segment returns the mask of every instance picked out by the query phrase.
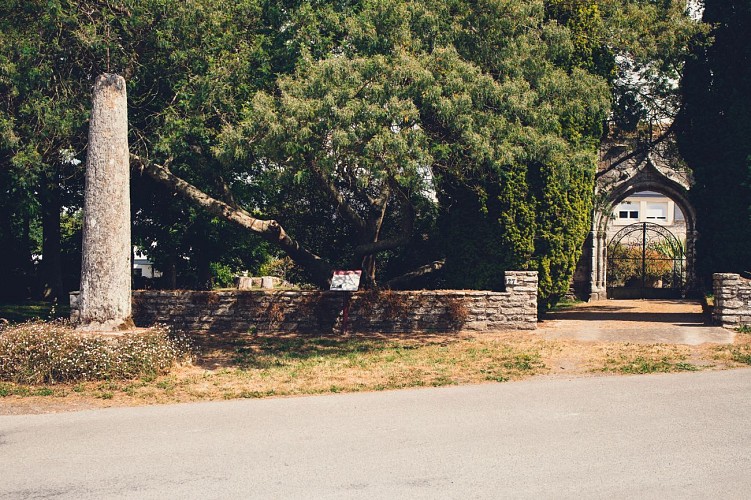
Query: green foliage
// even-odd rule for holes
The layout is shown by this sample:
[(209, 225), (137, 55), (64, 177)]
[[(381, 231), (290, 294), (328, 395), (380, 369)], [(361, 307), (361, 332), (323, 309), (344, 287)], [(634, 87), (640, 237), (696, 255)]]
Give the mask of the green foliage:
[(730, 350), (731, 359), (736, 362), (751, 365), (751, 348), (747, 345), (736, 346), (732, 347)]
[(615, 75), (616, 71), (615, 55), (612, 45), (607, 44), (608, 29), (603, 14), (602, 1), (592, 0), (549, 0), (546, 4), (546, 14), (571, 31), (568, 60), (574, 65), (611, 80)]
[[(270, 86), (276, 76), (269, 50), (274, 31), (284, 19), (268, 20), (272, 14), (254, 0), (227, 2), (223, 0), (198, 1), (150, 0), (132, 2), (129, 32), (122, 39), (123, 50), (138, 54), (139, 62), (128, 81), (130, 125), (136, 140), (131, 139), (131, 149), (140, 156), (158, 161), (171, 160), (179, 174), (211, 194), (245, 206), (259, 206), (269, 185), (251, 185), (238, 177), (247, 173), (220, 164), (212, 152), (222, 125), (236, 120), (240, 108), (258, 89)], [(137, 173), (133, 177), (132, 201), (137, 215), (134, 222), (134, 239), (163, 272), (162, 286), (201, 288), (230, 284), (228, 274), (247, 270), (254, 272), (268, 257), (268, 245), (255, 237), (186, 203)], [(218, 277), (211, 268), (227, 271)]]
[(682, 360), (682, 356), (677, 359), (668, 355), (660, 358), (653, 356), (632, 355), (620, 354), (619, 355), (607, 358), (602, 369), (603, 372), (608, 372), (626, 374), (670, 373), (675, 372), (694, 371), (698, 371), (700, 367), (691, 363)]
[(62, 301), (64, 291), (59, 289), (63, 279), (61, 267), (68, 263), (60, 254), (60, 229), (57, 220), (64, 205), (74, 206), (79, 203), (80, 171), (76, 156), (85, 148), (85, 130), (83, 126), (88, 115), (86, 103), (89, 85), (84, 78), (92, 63), (89, 50), (95, 42), (77, 31), (87, 25), (87, 20), (77, 18), (74, 10), (65, 8), (58, 2), (35, 1), (22, 2), (11, 0), (0, 5), (0, 189), (5, 195), (0, 203), (0, 237), (3, 247), (10, 249), (9, 265), (17, 289), (4, 291), (3, 295), (24, 298), (35, 295), (36, 283), (31, 255), (46, 252), (47, 256), (39, 267), (42, 285), (55, 287), (51, 294)]
[(697, 231), (701, 236), (697, 241), (697, 270), (707, 287), (711, 289), (711, 274), (715, 272), (740, 272), (748, 270), (751, 259), (751, 174), (749, 170), (749, 156), (751, 152), (751, 102), (748, 98), (751, 93), (751, 66), (747, 63), (751, 55), (751, 48), (743, 34), (751, 23), (751, 6), (746, 1), (708, 0), (705, 4), (704, 21), (711, 30), (708, 37), (696, 37), (692, 57), (687, 63), (682, 85), (684, 105), (679, 124), (679, 144), (683, 155), (693, 172), (696, 183), (690, 193), (697, 215)]
[(212, 262), (210, 265), (213, 278), (213, 283), (215, 288), (225, 288), (233, 286), (236, 273), (231, 266), (217, 262)]
[[(635, 284), (641, 287), (642, 277), (648, 287), (659, 281), (672, 282), (672, 275), (674, 271), (674, 256), (667, 256), (663, 253), (664, 248), (651, 244), (644, 251), (644, 256), (641, 247), (618, 244), (608, 247), (608, 286), (631, 286)], [(644, 267), (642, 270), (642, 262), (644, 258)]]
[(270, 276), (277, 277), (284, 281), (297, 284), (306, 288), (312, 286), (307, 282), (304, 270), (288, 257), (272, 257), (260, 266), (257, 273), (258, 276)]
[[(655, 81), (664, 82), (665, 69), (682, 54), (677, 48), (693, 27), (679, 15), (678, 3), (641, 0), (481, 0), (376, 0), (321, 2), (245, 0), (124, 0), (120, 2), (12, 1), (0, 8), (0, 67), (0, 160), (7, 169), (0, 181), (20, 195), (8, 204), (14, 223), (0, 224), (0, 237), (27, 241), (18, 262), (30, 261), (31, 235), (40, 209), (35, 187), (63, 185), (78, 168), (60, 159), (62, 150), (83, 157), (90, 79), (102, 71), (120, 72), (128, 80), (131, 151), (171, 170), (206, 193), (261, 218), (278, 220), (300, 243), (336, 267), (367, 268), (369, 278), (384, 282), (425, 263), (446, 258), (445, 272), (430, 283), (434, 286), (501, 288), (503, 270), (514, 268), (539, 270), (541, 305), (565, 292), (589, 225), (597, 147), (618, 81), (617, 56), (626, 53), (639, 68), (654, 68)], [(232, 272), (257, 269), (278, 253), (268, 244), (176, 199), (134, 174), (134, 237), (164, 272), (182, 275), (182, 286), (205, 286), (212, 278), (224, 284)], [(62, 188), (65, 206), (78, 207), (80, 183)], [(299, 268), (294, 279), (308, 281)], [(626, 107), (644, 106), (633, 99)]]
[[(257, 171), (287, 185), (306, 179), (326, 188), (310, 194), (324, 194), (350, 224), (360, 217), (368, 228), (382, 215), (371, 199), (387, 196), (391, 203), (380, 233), (397, 235), (405, 218), (429, 228), (429, 218), (439, 215), (438, 233), (425, 234), (444, 243), (439, 247), (447, 258), (447, 269), (440, 283), (445, 286), (500, 288), (504, 269), (529, 268), (541, 270), (541, 297), (564, 292), (588, 227), (596, 145), (608, 107), (607, 87), (602, 79), (568, 63), (562, 66), (560, 42), (569, 34), (545, 19), (542, 4), (534, 2), (409, 2), (365, 2), (360, 12), (343, 17), (352, 39), (341, 45), (342, 55), (303, 60), (294, 75), (279, 79), (279, 98), (269, 93), (256, 94), (239, 124), (225, 127), (222, 144), (225, 164), (256, 158), (273, 168)], [(335, 247), (339, 253), (357, 251), (358, 225), (353, 224), (348, 242)], [(313, 244), (315, 249), (327, 256), (331, 250)], [(408, 270), (386, 266), (392, 273)]]
[(136, 176), (132, 180), (132, 201), (138, 204), (138, 212), (133, 225), (133, 239), (135, 244), (144, 250), (148, 257), (164, 275), (154, 285), (163, 287), (194, 288), (207, 288), (207, 282), (213, 281), (213, 286), (228, 286), (232, 279), (219, 277), (210, 269), (215, 266), (228, 270), (234, 275), (244, 271), (256, 272), (259, 266), (269, 258), (269, 245), (256, 237), (226, 222), (208, 215), (199, 209), (192, 207), (147, 178)]
[(546, 11), (548, 15), (570, 30), (573, 46), (569, 58), (570, 63), (607, 79), (611, 85), (613, 108), (611, 118), (617, 131), (635, 132), (639, 125), (658, 125), (666, 120), (672, 120), (680, 107), (680, 93), (677, 85), (692, 37), (703, 30), (703, 26), (690, 17), (686, 1), (670, 0), (657, 2), (649, 0), (546, 0)]

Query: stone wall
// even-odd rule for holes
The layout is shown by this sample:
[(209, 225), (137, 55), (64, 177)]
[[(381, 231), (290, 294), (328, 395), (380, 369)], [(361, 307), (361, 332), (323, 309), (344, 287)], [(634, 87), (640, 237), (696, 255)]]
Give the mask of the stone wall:
[(738, 274), (728, 273), (714, 273), (713, 278), (713, 287), (714, 299), (713, 318), (714, 322), (725, 327), (733, 328), (741, 326), (751, 326), (751, 280), (742, 277)]
[(537, 272), (516, 271), (506, 273), (506, 292), (474, 291), (395, 291), (350, 293), (323, 291), (163, 291), (141, 290), (133, 292), (133, 306), (134, 320), (138, 326), (146, 326), (156, 323), (167, 323), (178, 329), (194, 331), (245, 333), (293, 332), (306, 334), (338, 333), (342, 330), (347, 303), (347, 331), (355, 333), (376, 332), (452, 332), (462, 330), (486, 331), (504, 329), (535, 329), (537, 320)]

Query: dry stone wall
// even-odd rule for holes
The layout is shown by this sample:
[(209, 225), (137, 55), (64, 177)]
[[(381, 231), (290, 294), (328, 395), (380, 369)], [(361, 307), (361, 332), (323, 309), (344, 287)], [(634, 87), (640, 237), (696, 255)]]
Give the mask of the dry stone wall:
[(537, 320), (537, 272), (506, 272), (506, 292), (476, 291), (395, 291), (347, 293), (324, 291), (160, 291), (142, 290), (133, 292), (133, 315), (137, 326), (148, 326), (154, 323), (166, 323), (178, 329), (192, 331), (246, 333), (294, 332), (304, 334), (341, 333), (347, 310), (347, 331), (355, 333), (382, 332), (386, 333), (429, 332), (450, 332), (462, 330), (486, 331), (504, 329), (535, 329)]
[(728, 273), (715, 273), (713, 277), (714, 307), (713, 312), (713, 320), (724, 327), (733, 328), (743, 326), (751, 326), (751, 280), (742, 277), (738, 274)]

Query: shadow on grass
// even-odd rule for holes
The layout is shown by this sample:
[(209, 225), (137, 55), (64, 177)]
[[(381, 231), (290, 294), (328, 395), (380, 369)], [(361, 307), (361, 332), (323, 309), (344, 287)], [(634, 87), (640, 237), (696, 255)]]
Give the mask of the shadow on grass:
[[(694, 312), (673, 312), (668, 310), (664, 312), (641, 311), (638, 307), (622, 305), (615, 300), (613, 304), (601, 305), (584, 304), (578, 307), (569, 307), (558, 310), (552, 310), (544, 315), (544, 320), (567, 320), (590, 321), (596, 322), (603, 321), (640, 322), (669, 323), (679, 325), (704, 326), (708, 318), (700, 311)], [(669, 306), (674, 305), (680, 306), (687, 303), (683, 301), (661, 301)]]
[(285, 364), (319, 358), (331, 358), (335, 359), (359, 356), (390, 350), (407, 351), (430, 345), (445, 345), (454, 340), (450, 334), (433, 335), (429, 334), (413, 335), (363, 335), (342, 337), (337, 336), (255, 335), (202, 334), (190, 336), (198, 354), (195, 364), (205, 369), (230, 368), (253, 369), (264, 369)]
[(47, 320), (69, 317), (70, 311), (68, 306), (58, 305), (53, 305), (52, 303), (40, 301), (26, 301), (22, 302), (17, 302), (0, 304), (0, 318), (7, 320), (10, 324), (15, 324), (38, 319)]

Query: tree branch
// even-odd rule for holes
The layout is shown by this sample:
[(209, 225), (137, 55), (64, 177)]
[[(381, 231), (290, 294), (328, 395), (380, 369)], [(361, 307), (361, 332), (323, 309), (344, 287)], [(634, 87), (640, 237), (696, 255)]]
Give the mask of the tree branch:
[(234, 196), (229, 185), (226, 181), (222, 175), (218, 175), (217, 182), (218, 186), (222, 193), (222, 196), (231, 207), (235, 209), (241, 209)]
[(403, 246), (411, 241), (414, 223), (414, 208), (406, 194), (400, 189), (395, 189), (401, 200), (402, 209), (401, 226), (401, 233), (395, 237), (378, 241), (373, 241), (359, 245), (354, 250), (355, 256), (360, 257)]
[(445, 263), (445, 258), (420, 267), (415, 270), (394, 278), (385, 283), (385, 287), (391, 289), (404, 289), (409, 288), (411, 283), (415, 280), (438, 271), (444, 267)]
[(191, 184), (173, 174), (168, 167), (169, 162), (163, 166), (150, 162), (135, 155), (131, 155), (131, 159), (141, 165), (142, 169), (153, 179), (166, 186), (188, 200), (200, 206), (213, 215), (217, 216), (251, 231), (259, 235), (285, 252), (289, 257), (308, 271), (316, 284), (322, 287), (328, 286), (332, 275), (333, 267), (321, 258), (303, 247), (287, 233), (281, 225), (275, 220), (262, 220), (254, 217), (244, 209), (235, 208), (224, 202), (213, 198)]
[(344, 196), (334, 184), (317, 165), (314, 159), (310, 159), (309, 165), (320, 185), (323, 189), (337, 205), (337, 207), (343, 214), (343, 215), (361, 230), (365, 230), (367, 226), (366, 221), (354, 209), (347, 201)]

